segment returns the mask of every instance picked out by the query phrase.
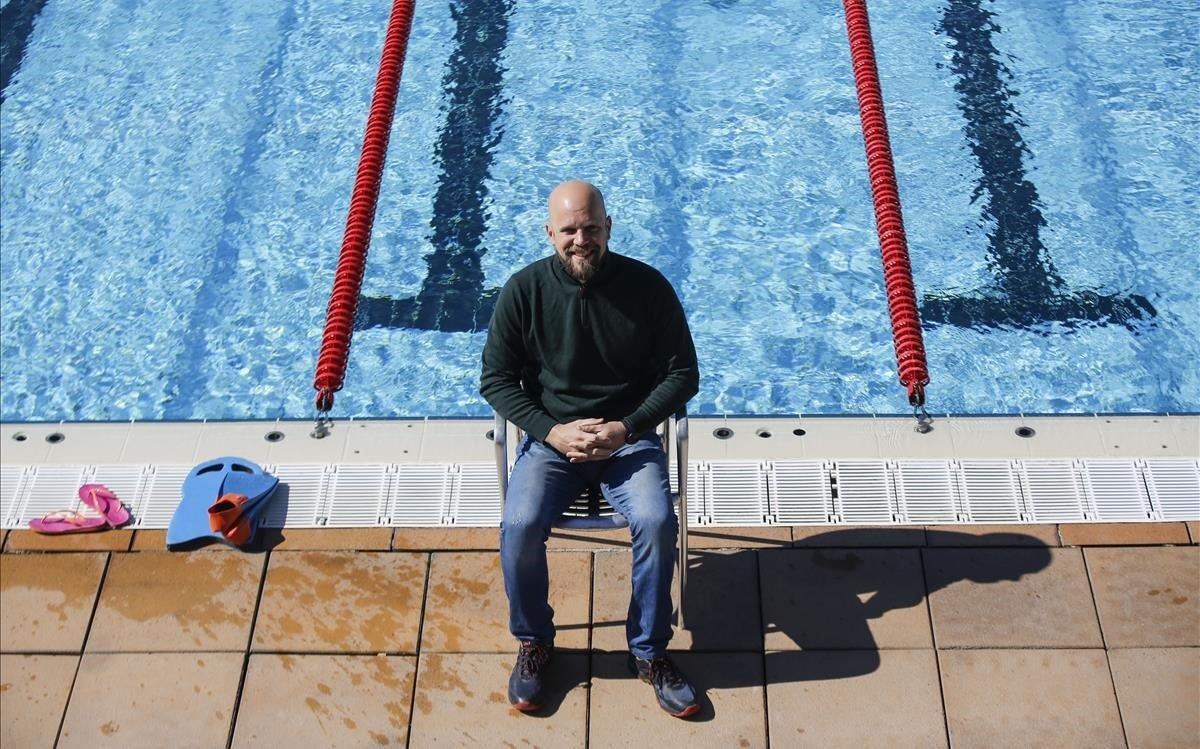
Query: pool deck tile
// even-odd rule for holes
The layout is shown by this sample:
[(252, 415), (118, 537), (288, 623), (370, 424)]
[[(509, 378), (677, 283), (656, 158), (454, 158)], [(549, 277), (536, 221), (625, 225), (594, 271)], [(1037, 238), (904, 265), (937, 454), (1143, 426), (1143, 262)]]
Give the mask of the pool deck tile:
[(83, 657), (66, 712), (58, 747), (90, 747), (221, 746), (227, 743), (245, 654), (240, 653), (154, 653), (87, 654)]
[(1200, 522), (1188, 521), (1185, 524), (1189, 534), (1191, 545), (1200, 544)]
[(627, 549), (631, 547), (630, 531), (626, 528), (619, 529), (582, 531), (567, 529), (553, 529), (546, 545), (549, 550), (592, 550), (599, 551), (621, 549)]
[(129, 423), (70, 423), (60, 425), (53, 430), (64, 436), (61, 441), (49, 444), (49, 448), (41, 462), (48, 465), (91, 464), (109, 464), (121, 462), (124, 447), (132, 430)]
[(524, 714), (510, 707), (506, 697), (507, 681), (515, 659), (515, 647), (510, 654), (462, 653), (422, 653), (418, 667), (410, 745), (414, 747), (442, 746), (525, 747), (585, 747), (588, 703), (588, 656), (558, 650), (550, 664), (547, 686), (547, 703), (533, 714)]
[(428, 557), (419, 553), (365, 551), (285, 551), (271, 553), (254, 632), (253, 651), (292, 652), (416, 652)]
[(264, 555), (232, 554), (176, 554), (165, 551), (114, 555), (111, 559), (87, 644), (87, 652), (220, 651), (244, 651), (247, 646), (265, 559)]
[[(1121, 417), (1099, 417), (1100, 426), (1104, 439), (1104, 448), (1108, 457), (1123, 458), (1189, 457), (1184, 449), (1184, 444), (1172, 428), (1169, 416), (1147, 416), (1141, 417), (1123, 416)], [(1195, 457), (1193, 452), (1190, 457)]]
[(950, 417), (949, 424), (954, 456), (960, 459), (991, 459), (1032, 458), (1030, 440), (1015, 434), (1014, 420), (1010, 418), (964, 417)]
[(269, 422), (223, 422), (216, 421), (203, 423), (192, 463), (197, 463), (227, 456), (237, 456), (257, 463), (261, 466), (267, 464), (272, 444), (265, 439), (266, 434), (276, 428)]
[(994, 747), (1078, 747), (1123, 749), (1126, 745), (1104, 650), (1040, 649), (1036, 650), (943, 650), (938, 652), (950, 743), (957, 749), (990, 749)]
[(765, 550), (758, 553), (765, 647), (770, 650), (853, 649), (897, 649), (933, 647), (918, 549), (793, 549), (789, 550)]
[(932, 548), (923, 550), (929, 605), (938, 648), (978, 647), (1007, 648), (1051, 647), (1104, 647), (1092, 602), (1081, 550), (1042, 548), (999, 549), (988, 548), (968, 549)]
[(879, 442), (874, 432), (865, 430), (861, 421), (833, 418), (805, 417), (800, 420), (800, 426), (806, 433), (801, 440), (802, 454), (794, 457), (808, 459), (876, 459), (881, 457)]
[(79, 660), (77, 655), (6, 655), (0, 655), (0, 716), (0, 747), (54, 747), (60, 722), (71, 690)]
[[(515, 653), (517, 645), (508, 628), (508, 607), (498, 555), (491, 553), (467, 553), (445, 552), (432, 555), (421, 647), (422, 652), (470, 652)], [(591, 576), (591, 554), (579, 552), (549, 552), (550, 604), (555, 611), (556, 647), (585, 649), (588, 643), (589, 597), (588, 582)]]
[(993, 525), (939, 525), (926, 527), (927, 543), (929, 547), (979, 547), (1000, 546), (1004, 547), (1025, 546), (1056, 547), (1061, 545), (1057, 528), (1054, 524), (995, 524)]
[[(352, 430), (352, 424), (347, 422), (335, 422), (325, 437), (318, 439), (311, 436), (316, 422), (310, 421), (281, 421), (261, 431), (267, 432), (274, 431), (284, 436), (277, 441), (269, 442), (268, 463), (275, 464), (361, 462), (365, 461), (347, 460), (344, 455), (349, 435)], [(399, 458), (396, 458), (388, 462), (399, 462)]]
[(874, 430), (881, 457), (896, 459), (943, 459), (947, 455), (953, 455), (953, 445), (948, 420), (935, 417), (932, 430), (922, 434), (915, 430), (916, 418), (877, 418), (874, 423)]
[(1037, 459), (1069, 459), (1102, 457), (1106, 455), (1100, 421), (1096, 416), (1068, 416), (1036, 417), (1032, 416), (1021, 418), (1021, 425), (1034, 429), (1034, 435), (1028, 438), (1022, 438), (1028, 445), (1031, 457)]
[(392, 528), (359, 528), (295, 529), (262, 528), (256, 543), (272, 550), (290, 551), (297, 550), (364, 550), (385, 551), (391, 549), (392, 539)]
[(106, 530), (94, 532), (57, 535), (41, 534), (31, 530), (13, 529), (6, 544), (6, 550), (14, 552), (23, 551), (64, 552), (95, 551), (114, 551), (119, 552), (129, 550), (133, 541), (134, 532), (127, 530)]
[(861, 747), (947, 747), (936, 656), (933, 650), (865, 650), (849, 651), (767, 652), (765, 659), (771, 745), (779, 747), (806, 746), (853, 749)]
[[(130, 550), (135, 552), (154, 551), (166, 551), (166, 530), (156, 529), (135, 530)], [(199, 551), (225, 551), (240, 553), (236, 548), (215, 540), (211, 543), (182, 553), (189, 554)]]
[[(757, 581), (757, 561), (754, 552), (747, 550), (714, 550), (690, 552), (689, 573), (685, 628), (675, 627), (669, 646), (671, 650), (722, 651), (746, 651), (761, 652), (763, 639), (759, 616), (760, 606)], [(592, 645), (593, 649), (623, 652), (628, 649), (625, 626), (631, 593), (631, 552), (608, 552), (594, 554)], [(678, 600), (678, 585), (676, 580), (674, 600)]]
[(497, 528), (412, 528), (400, 527), (394, 529), (390, 547), (395, 550), (422, 551), (457, 550), (470, 550), (497, 551), (499, 547), (499, 532)]
[(126, 463), (168, 465), (193, 465), (198, 462), (197, 450), (205, 424), (198, 422), (146, 422), (131, 430), (125, 442), (120, 462)]
[[(420, 462), (495, 462), (494, 444), (487, 434), (493, 427), (493, 422), (476, 420), (431, 420), (426, 421), (427, 427), (422, 435), (419, 458)], [(400, 462), (400, 458), (394, 458), (392, 462)]]
[(922, 527), (881, 527), (862, 526), (838, 528), (827, 526), (792, 526), (792, 546), (811, 548), (817, 547), (872, 548), (920, 547), (927, 544), (926, 530)]
[(1107, 648), (1200, 646), (1200, 547), (1187, 546), (1170, 548), (1091, 548), (1084, 550), (1100, 621)]
[(763, 678), (763, 661), (760, 653), (683, 653), (671, 655), (672, 659), (697, 689), (701, 710), (687, 719), (673, 718), (658, 706), (652, 687), (629, 673), (626, 654), (597, 653), (593, 657), (588, 746), (609, 748), (646, 746), (650, 741), (659, 746), (682, 747), (694, 746), (757, 748), (767, 747)]
[(1060, 534), (1064, 546), (1122, 546), (1175, 544), (1188, 545), (1190, 541), (1186, 524), (1179, 522), (1158, 522), (1151, 523), (1065, 523), (1060, 526)]
[(5, 556), (0, 566), (0, 649), (4, 652), (59, 652), (78, 653), (82, 650), (108, 556), (101, 553), (73, 553), (69, 554), (12, 554)]
[(327, 747), (406, 746), (416, 666), (416, 656), (356, 655), (320, 655), (256, 654), (250, 657), (239, 705), (233, 747), (289, 746), (294, 747), (316, 746)]
[(770, 526), (748, 527), (722, 526), (699, 526), (691, 525), (688, 530), (688, 541), (689, 549), (756, 548), (786, 548), (792, 544), (792, 535), (790, 526)]
[[(794, 435), (793, 430), (800, 428), (800, 420), (795, 418), (771, 419), (731, 418), (721, 423), (715, 423), (704, 431), (710, 436), (713, 429), (723, 425), (733, 430), (733, 436), (726, 440), (718, 440), (724, 444), (724, 452), (721, 458), (733, 460), (753, 460), (800, 459), (804, 457), (805, 442), (807, 437)], [(696, 458), (692, 453), (689, 443), (689, 457)], [(704, 422), (692, 422), (698, 426)], [(768, 433), (769, 437), (760, 436)]]
[(1118, 649), (1109, 652), (1109, 660), (1123, 723), (1130, 747), (1200, 747), (1200, 648), (1172, 648), (1168, 649)]
[(342, 424), (347, 432), (343, 455), (346, 462), (363, 463), (405, 463), (418, 461), (425, 428), (424, 420), (388, 421), (359, 421)]

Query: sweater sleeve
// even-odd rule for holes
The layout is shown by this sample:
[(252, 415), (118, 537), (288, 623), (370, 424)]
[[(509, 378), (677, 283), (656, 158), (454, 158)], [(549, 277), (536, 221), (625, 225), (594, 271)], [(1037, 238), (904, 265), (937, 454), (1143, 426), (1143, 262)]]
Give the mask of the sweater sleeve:
[(655, 326), (655, 346), (665, 359), (665, 376), (651, 391), (635, 411), (623, 420), (628, 430), (635, 435), (649, 431), (686, 404), (699, 391), (699, 371), (695, 349), (682, 306), (669, 282), (662, 278), (662, 291), (658, 293), (659, 302)]
[(483, 353), (480, 392), (496, 412), (542, 443), (557, 422), (546, 410), (525, 391), (521, 384), (521, 374), (528, 357), (523, 331), (520, 296), (515, 279), (510, 279), (502, 289), (493, 312)]

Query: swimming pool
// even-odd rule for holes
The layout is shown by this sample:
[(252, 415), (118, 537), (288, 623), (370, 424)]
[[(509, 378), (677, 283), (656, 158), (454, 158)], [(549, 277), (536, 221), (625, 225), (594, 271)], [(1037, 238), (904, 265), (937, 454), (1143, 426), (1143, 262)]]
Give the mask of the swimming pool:
[[(841, 4), (729, 1), (600, 2), (418, 2), (363, 289), (364, 304), (336, 414), (364, 416), (487, 415), (476, 381), (484, 333), (468, 329), (508, 274), (548, 252), (541, 229), (547, 189), (568, 176), (592, 179), (605, 190), (614, 223), (613, 249), (652, 262), (674, 282), (688, 313), (703, 371), (694, 414), (890, 413), (906, 407), (895, 368)], [(387, 15), (387, 4), (251, 0), (227, 5), (121, 1), (6, 0), (0, 139), (0, 364), (0, 418), (8, 421), (305, 417), (312, 413), (311, 378)], [(1200, 281), (1194, 239), (1200, 214), (1197, 91), (1200, 13), (1190, 0), (876, 2), (869, 5), (929, 356), (931, 411), (955, 413), (1200, 411)]]

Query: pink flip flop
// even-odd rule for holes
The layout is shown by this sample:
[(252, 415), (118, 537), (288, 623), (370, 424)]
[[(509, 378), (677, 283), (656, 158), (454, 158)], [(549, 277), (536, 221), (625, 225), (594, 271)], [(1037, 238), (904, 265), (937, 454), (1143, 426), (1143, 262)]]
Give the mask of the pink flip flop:
[(76, 512), (63, 510), (48, 514), (38, 519), (31, 520), (29, 524), (32, 530), (42, 534), (53, 535), (92, 532), (102, 530), (108, 527), (108, 523), (104, 517), (88, 517)]
[(120, 501), (108, 488), (101, 484), (85, 484), (79, 488), (78, 495), (84, 504), (101, 514), (108, 527), (117, 528), (128, 523), (131, 518), (130, 514)]

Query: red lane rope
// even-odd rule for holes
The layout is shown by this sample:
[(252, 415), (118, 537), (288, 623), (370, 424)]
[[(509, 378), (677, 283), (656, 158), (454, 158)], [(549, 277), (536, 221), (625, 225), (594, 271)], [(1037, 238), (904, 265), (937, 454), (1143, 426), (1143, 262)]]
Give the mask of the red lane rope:
[(342, 246), (327, 312), (327, 317), (313, 385), (317, 391), (316, 406), (319, 412), (328, 412), (332, 407), (335, 393), (342, 388), (348, 358), (356, 307), (359, 295), (397, 96), (415, 5), (414, 0), (394, 0), (389, 21), (347, 219)]
[(929, 383), (924, 346), (886, 121), (865, 0), (843, 0), (875, 212), (900, 380), (906, 386), (911, 406), (923, 405), (925, 400), (924, 386)]

